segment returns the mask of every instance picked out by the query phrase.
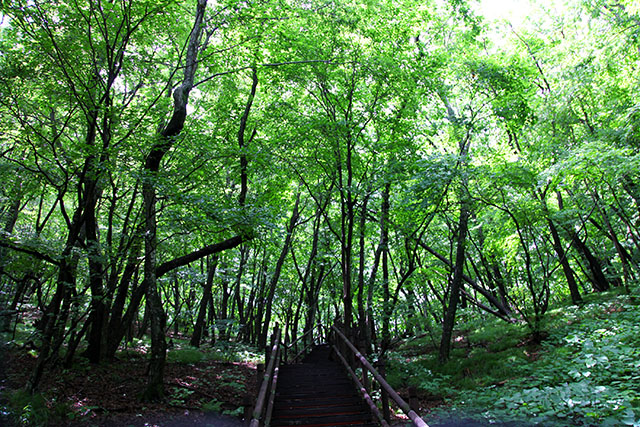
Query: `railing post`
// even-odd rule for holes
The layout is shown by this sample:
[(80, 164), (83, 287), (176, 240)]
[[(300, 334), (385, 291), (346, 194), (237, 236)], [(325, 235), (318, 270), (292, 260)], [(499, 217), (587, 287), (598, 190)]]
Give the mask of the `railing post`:
[(409, 400), (409, 405), (412, 410), (417, 413), (419, 409), (419, 406), (417, 396), (417, 388), (414, 386), (410, 386), (409, 388), (408, 386)]
[(253, 409), (253, 403), (254, 399), (255, 398), (248, 394), (244, 396), (243, 400), (244, 414), (243, 413), (244, 420), (244, 424), (245, 426), (249, 426), (251, 421)]
[[(362, 383), (366, 390), (370, 393), (372, 392), (371, 388), (371, 384), (369, 380), (368, 370), (365, 365), (361, 360), (358, 360), (358, 364), (360, 367), (362, 371)], [(364, 355), (367, 353), (361, 350), (366, 346), (362, 340), (359, 340), (359, 345), (360, 353)]]
[[(364, 389), (364, 385), (357, 377), (351, 368), (346, 358), (341, 356), (337, 341), (342, 341), (354, 356), (372, 375), (372, 385), (374, 380), (381, 388), (381, 402), (384, 415), (380, 415), (378, 410), (374, 404), (371, 409), (377, 414), (382, 426), (388, 427), (390, 420), (390, 416), (389, 397), (391, 397), (398, 406), (412, 421), (415, 427), (429, 427), (424, 421), (408, 403), (401, 398), (398, 394), (387, 382), (384, 377), (385, 369), (385, 364), (383, 359), (378, 362), (378, 369), (374, 368), (359, 351), (335, 325), (331, 328), (335, 338), (334, 349), (360, 389)], [(365, 391), (365, 398), (369, 402), (370, 395)]]
[(258, 390), (260, 386), (264, 376), (265, 368), (265, 364), (261, 364), (263, 363), (257, 365), (257, 382)]
[[(381, 387), (381, 400), (383, 416), (385, 420), (389, 423), (391, 418), (390, 415), (389, 396), (387, 392), (384, 387)], [(378, 361), (379, 366), (378, 371), (380, 375), (384, 378), (386, 377), (385, 368), (385, 361), (383, 360)]]
[(267, 359), (266, 369), (264, 365), (258, 369), (259, 374), (262, 373), (262, 380), (260, 384), (258, 395), (250, 423), (250, 427), (258, 427), (269, 423), (270, 412), (273, 404), (272, 393), (275, 389), (277, 379), (278, 365), (278, 360), (281, 355), (281, 344), (280, 331), (277, 323), (274, 334), (271, 338), (272, 348), (269, 352), (270, 356)]
[(363, 385), (368, 392), (370, 393), (372, 392), (371, 388), (371, 384), (369, 380), (368, 371), (363, 363), (360, 363), (361, 368), (362, 372), (362, 381)]

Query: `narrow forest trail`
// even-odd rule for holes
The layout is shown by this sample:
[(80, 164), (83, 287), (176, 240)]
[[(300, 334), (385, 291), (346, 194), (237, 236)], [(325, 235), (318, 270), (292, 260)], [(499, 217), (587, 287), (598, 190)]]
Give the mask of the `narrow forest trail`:
[(330, 360), (330, 349), (328, 345), (317, 346), (300, 364), (281, 365), (280, 369), (273, 414), (271, 422), (273, 426), (279, 426), (300, 425), (309, 427), (332, 426), (375, 426), (370, 412), (363, 400), (358, 394), (350, 380), (339, 363)]

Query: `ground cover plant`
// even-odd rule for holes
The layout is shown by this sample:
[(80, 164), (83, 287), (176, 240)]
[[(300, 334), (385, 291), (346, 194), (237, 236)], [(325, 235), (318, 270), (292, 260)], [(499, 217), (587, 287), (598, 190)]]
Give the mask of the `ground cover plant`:
[(437, 404), (430, 416), (437, 418), (457, 413), (485, 423), (508, 422), (560, 426), (586, 425), (637, 426), (640, 421), (640, 304), (637, 298), (613, 293), (586, 298), (583, 306), (564, 305), (549, 312), (544, 326), (545, 338), (540, 342), (533, 342), (526, 325), (477, 320), (463, 325), (449, 362), (443, 366), (438, 363), (433, 345), (426, 340), (408, 342), (392, 355), (393, 367), (389, 374), (390, 383), (399, 388), (414, 386), (419, 390), (424, 408), (431, 409)]

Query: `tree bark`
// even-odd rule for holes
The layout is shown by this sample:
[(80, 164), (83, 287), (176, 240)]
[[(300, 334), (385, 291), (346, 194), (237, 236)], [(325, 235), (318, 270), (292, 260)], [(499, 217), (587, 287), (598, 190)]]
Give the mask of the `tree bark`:
[(161, 399), (164, 395), (164, 387), (163, 382), (166, 357), (166, 347), (165, 332), (166, 316), (157, 287), (157, 223), (155, 179), (159, 170), (162, 159), (172, 146), (175, 138), (183, 130), (187, 114), (187, 105), (190, 92), (193, 87), (201, 36), (204, 25), (204, 18), (207, 0), (198, 0), (194, 24), (187, 47), (183, 80), (180, 86), (173, 91), (173, 113), (168, 123), (158, 136), (158, 140), (152, 147), (144, 162), (143, 193), (145, 225), (145, 237), (144, 286), (146, 290), (147, 311), (150, 317), (151, 329), (151, 356), (149, 365), (147, 386), (143, 394), (143, 400), (152, 401)]
[(390, 191), (390, 183), (386, 183), (382, 195), (380, 227), (382, 252), (383, 300), (382, 338), (382, 351), (387, 350), (391, 342), (390, 325), (390, 321), (392, 314), (393, 306), (391, 300), (389, 285), (389, 268), (388, 264), (389, 252), (389, 229)]
[(553, 246), (564, 273), (570, 293), (572, 301), (574, 305), (579, 305), (582, 301), (578, 286), (576, 282), (573, 270), (570, 265), (557, 229), (550, 215), (544, 194), (537, 194), (542, 204), (543, 211), (547, 219), (547, 221), (552, 238)]
[[(464, 273), (462, 276), (463, 280), (469, 284), (476, 291), (484, 297), (497, 309), (503, 320), (511, 320), (511, 311), (500, 302), (493, 294), (482, 287), (477, 282)], [(449, 269), (454, 270), (454, 263), (438, 252), (423, 242), (419, 241), (418, 244), (437, 258), (446, 265)]]
[(214, 255), (211, 260), (208, 261), (207, 276), (203, 291), (203, 294), (199, 308), (193, 334), (190, 341), (190, 346), (199, 347), (206, 318), (206, 311), (208, 303), (212, 295), (212, 289), (215, 273), (217, 267), (218, 257)]
[[(366, 222), (369, 196), (367, 194), (362, 203), (360, 214), (359, 237), (359, 253), (358, 276), (358, 290), (357, 298), (358, 320), (358, 334), (363, 340), (365, 336), (367, 327), (364, 298), (365, 288), (365, 261), (366, 257), (365, 253), (366, 233)], [(369, 350), (367, 347), (367, 353)]]
[(265, 347), (267, 343), (268, 333), (272, 312), (271, 312), (276, 286), (280, 276), (285, 260), (290, 248), (294, 230), (297, 225), (297, 222), (299, 218), (299, 211), (300, 193), (298, 193), (289, 223), (287, 227), (285, 239), (281, 252), (276, 264), (275, 269), (270, 281), (267, 294), (264, 302), (265, 306), (265, 314), (260, 336), (258, 342), (259, 347)]
[(439, 359), (440, 363), (445, 363), (448, 359), (450, 354), (452, 333), (455, 322), (456, 312), (460, 296), (461, 285), (463, 278), (463, 273), (465, 258), (465, 245), (468, 226), (469, 211), (467, 206), (467, 202), (463, 200), (461, 202), (457, 241), (456, 256), (455, 260), (454, 273), (451, 284), (447, 309), (445, 314), (439, 352)]

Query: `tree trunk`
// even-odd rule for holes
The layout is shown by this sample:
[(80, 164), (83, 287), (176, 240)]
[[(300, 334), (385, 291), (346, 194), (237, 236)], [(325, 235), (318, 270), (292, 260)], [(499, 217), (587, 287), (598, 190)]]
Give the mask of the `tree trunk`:
[[(107, 344), (105, 355), (106, 359), (113, 359), (120, 343), (130, 325), (125, 322), (126, 314), (123, 316), (124, 309), (133, 277), (138, 269), (140, 263), (138, 259), (142, 249), (144, 227), (142, 223), (137, 229), (133, 237), (127, 258), (127, 261), (118, 285), (116, 294), (110, 309)], [(137, 310), (144, 292), (138, 292), (139, 298), (135, 297), (137, 292), (133, 291), (130, 300), (130, 306), (134, 305)]]
[[(15, 311), (23, 293), (28, 275), (27, 273), (24, 280), (17, 285), (8, 312), (1, 319), (2, 323), (0, 330), (4, 332), (9, 332), (10, 330), (12, 318), (15, 317), (11, 314)], [(6, 216), (6, 221), (3, 228), (5, 235), (8, 236), (12, 234), (19, 215), (21, 202), (21, 197), (16, 197), (7, 209)], [(0, 280), (4, 272), (4, 266), (7, 259), (6, 256), (6, 248), (0, 246)]]
[(631, 280), (631, 275), (628, 260), (628, 255), (625, 249), (621, 244), (609, 220), (608, 214), (606, 210), (602, 205), (600, 198), (596, 191), (591, 187), (592, 188), (590, 192), (599, 212), (601, 213), (602, 219), (606, 227), (606, 231), (609, 238), (613, 243), (622, 265), (624, 278), (624, 285), (629, 293), (629, 284)]
[(187, 114), (187, 105), (190, 92), (193, 87), (200, 44), (200, 39), (204, 25), (204, 17), (207, 0), (198, 0), (194, 24), (187, 47), (184, 70), (184, 77), (180, 86), (173, 91), (173, 113), (168, 123), (158, 136), (158, 140), (153, 146), (144, 163), (143, 193), (145, 226), (145, 247), (144, 278), (147, 302), (147, 310), (150, 316), (152, 344), (147, 386), (143, 394), (143, 400), (152, 401), (160, 399), (164, 396), (163, 378), (166, 355), (165, 327), (166, 321), (166, 316), (157, 287), (156, 269), (157, 265), (157, 229), (155, 181), (162, 159), (172, 146), (175, 138), (183, 130)]
[(460, 214), (458, 230), (457, 243), (454, 273), (450, 288), (449, 298), (443, 324), (443, 329), (439, 352), (439, 359), (440, 363), (445, 363), (448, 359), (450, 354), (452, 333), (455, 322), (457, 307), (459, 301), (465, 258), (465, 245), (468, 226), (469, 210), (465, 201), (461, 201)]
[(383, 297), (382, 341), (382, 351), (387, 350), (391, 342), (390, 327), (390, 321), (393, 311), (389, 286), (389, 269), (388, 265), (389, 251), (389, 238), (388, 223), (390, 204), (390, 183), (387, 183), (384, 188), (382, 196), (382, 200), (380, 226), (382, 253)]
[[(89, 157), (85, 161), (83, 171), (86, 173), (81, 176), (78, 183), (79, 203), (74, 212), (71, 223), (68, 228), (66, 243), (61, 255), (55, 293), (37, 325), (42, 340), (36, 365), (27, 383), (26, 390), (31, 393), (36, 392), (46, 364), (56, 355), (58, 348), (62, 343), (72, 296), (76, 289), (76, 278), (79, 253), (73, 251), (79, 241), (83, 240), (85, 205), (82, 200), (90, 202), (96, 199), (90, 196), (93, 189), (90, 185), (84, 185), (86, 182), (84, 178), (91, 169), (93, 158)], [(88, 126), (87, 143), (92, 144), (92, 138), (95, 139), (95, 127)]]
[(219, 256), (215, 255), (208, 261), (207, 276), (203, 291), (203, 296), (201, 300), (195, 325), (193, 334), (190, 341), (190, 345), (196, 347), (200, 347), (200, 342), (205, 324), (206, 316), (206, 309), (209, 301), (212, 295), (212, 288), (216, 269)]
[(358, 291), (357, 298), (358, 320), (358, 334), (365, 342), (366, 330), (367, 328), (364, 298), (365, 288), (365, 261), (366, 257), (365, 253), (366, 233), (366, 222), (368, 203), (369, 198), (367, 194), (363, 201), (360, 213), (360, 222), (359, 229), (360, 233), (359, 238), (359, 254), (358, 277)]
[(294, 230), (297, 225), (297, 222), (299, 218), (299, 211), (300, 193), (298, 193), (289, 223), (287, 227), (287, 231), (284, 243), (273, 274), (270, 281), (265, 302), (265, 314), (264, 321), (262, 325), (261, 333), (258, 341), (258, 345), (260, 348), (265, 347), (267, 343), (268, 331), (272, 313), (272, 306), (275, 293), (275, 289), (280, 276), (281, 271), (290, 248)]
[(554, 249), (561, 265), (565, 276), (570, 293), (572, 301), (574, 305), (578, 305), (583, 302), (575, 279), (574, 273), (570, 265), (558, 232), (553, 222), (550, 218), (547, 218), (550, 231), (552, 236)]
[(555, 251), (564, 273), (570, 293), (572, 301), (574, 305), (579, 305), (582, 301), (578, 286), (576, 282), (573, 270), (570, 265), (557, 229), (550, 215), (544, 194), (537, 194), (541, 202), (544, 214), (547, 218), (547, 221), (552, 238), (554, 251)]
[[(88, 251), (89, 277), (89, 281), (91, 292), (91, 297), (90, 312), (88, 321), (91, 325), (89, 333), (88, 346), (86, 354), (91, 363), (99, 363), (102, 355), (106, 337), (105, 318), (107, 311), (104, 299), (105, 298), (103, 286), (104, 266), (101, 260), (102, 256), (100, 248), (95, 208), (96, 207), (98, 194), (92, 194), (96, 198), (90, 202), (85, 212), (85, 226)], [(97, 183), (92, 184), (97, 187)]]
[(576, 232), (570, 231), (572, 234), (572, 245), (577, 248), (583, 258), (587, 263), (589, 273), (587, 276), (593, 285), (593, 289), (597, 292), (603, 292), (609, 290), (610, 284), (604, 273), (600, 260), (594, 255), (586, 244), (578, 236)]
[(146, 230), (145, 235), (144, 286), (146, 293), (146, 304), (145, 313), (148, 317), (150, 322), (151, 342), (151, 353), (148, 371), (148, 383), (142, 397), (143, 401), (155, 401), (164, 397), (164, 387), (163, 383), (166, 354), (166, 341), (165, 337), (166, 315), (157, 285), (156, 274), (157, 239), (156, 204), (155, 190), (152, 182), (148, 178), (143, 185)]

